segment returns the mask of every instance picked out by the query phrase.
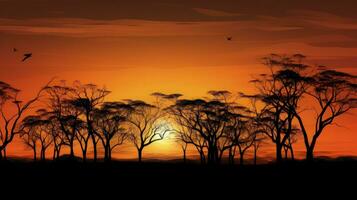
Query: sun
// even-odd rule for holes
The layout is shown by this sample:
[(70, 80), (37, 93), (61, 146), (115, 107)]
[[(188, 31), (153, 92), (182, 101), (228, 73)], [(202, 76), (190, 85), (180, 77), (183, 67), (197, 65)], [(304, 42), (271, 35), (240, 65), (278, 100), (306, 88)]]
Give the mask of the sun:
[(175, 124), (172, 122), (166, 119), (162, 119), (157, 123), (164, 127), (163, 128), (162, 131), (164, 131), (164, 129), (170, 130), (165, 135), (163, 139), (152, 143), (152, 145), (148, 146), (148, 148), (147, 152), (150, 152), (159, 156), (167, 157), (171, 157), (179, 155), (180, 149), (177, 142), (175, 132), (172, 130), (175, 130)]

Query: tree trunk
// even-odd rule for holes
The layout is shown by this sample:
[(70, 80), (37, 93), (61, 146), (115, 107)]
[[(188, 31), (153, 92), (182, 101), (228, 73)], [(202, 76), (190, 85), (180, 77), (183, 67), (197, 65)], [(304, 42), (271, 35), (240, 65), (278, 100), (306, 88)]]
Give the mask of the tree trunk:
[(56, 158), (59, 158), (60, 157), (60, 153), (62, 148), (62, 146), (61, 144), (58, 148)]
[(57, 144), (54, 144), (53, 161), (54, 160), (55, 160), (59, 158), (61, 146)]
[(183, 162), (186, 163), (186, 149), (183, 149)]
[(104, 146), (104, 161), (107, 162), (108, 160), (108, 151), (107, 146)]
[(215, 144), (209, 144), (208, 151), (208, 160), (207, 158), (208, 164), (212, 165), (217, 164), (218, 153), (217, 148), (213, 145)]
[(314, 150), (319, 134), (320, 136), (321, 131), (317, 131), (319, 132), (315, 133), (315, 135), (314, 135), (310, 145), (307, 149), (306, 155), (306, 159), (308, 162), (312, 162), (314, 159)]
[(110, 160), (110, 147), (107, 143), (104, 148), (105, 152), (104, 153), (104, 161), (109, 162)]
[(45, 151), (47, 151), (43, 148), (41, 148), (41, 153), (40, 151), (41, 156), (41, 160), (44, 161), (45, 161), (46, 157), (45, 159)]
[(109, 148), (108, 157), (109, 155), (109, 159), (111, 162), (112, 158), (112, 150), (113, 149)]
[(210, 164), (212, 163), (212, 147), (209, 143), (208, 147), (207, 158), (207, 163)]
[(206, 162), (206, 160), (203, 150), (201, 150), (199, 151), (201, 164), (205, 164)]
[(254, 165), (258, 164), (257, 163), (257, 147), (254, 147)]
[(37, 160), (37, 156), (36, 147), (34, 147), (33, 150), (33, 160), (36, 161)]
[(235, 164), (235, 160), (236, 146), (232, 148), (230, 148), (229, 153), (229, 161), (231, 165), (234, 165)]
[(82, 150), (82, 161), (85, 162), (87, 161), (87, 156), (86, 158), (87, 154), (87, 149), (86, 148)]
[(6, 160), (7, 160), (7, 159), (6, 146), (3, 150), (3, 159)]
[(93, 161), (96, 162), (97, 160), (97, 144), (96, 143), (94, 134), (91, 134), (91, 137), (93, 145)]
[(234, 164), (233, 161), (234, 163), (233, 158), (232, 148), (233, 147), (229, 148), (228, 157), (228, 163), (230, 164)]
[(276, 161), (277, 163), (281, 163), (282, 159), (282, 154), (281, 149), (282, 151), (282, 145), (280, 145), (280, 144), (277, 140), (276, 147)]
[(74, 156), (74, 146), (73, 142), (74, 144), (73, 138), (70, 143), (70, 157), (73, 158), (74, 158), (75, 154)]
[(290, 146), (290, 147), (291, 160), (295, 161), (293, 160), (295, 160), (294, 156), (294, 152), (292, 146)]
[(52, 160), (56, 160), (57, 150), (56, 145), (54, 145), (53, 156), (52, 155)]
[(240, 152), (240, 165), (243, 166), (244, 164), (244, 152)]
[(215, 156), (213, 158), (214, 164), (219, 164), (220, 162), (219, 152), (217, 146), (218, 145), (214, 145), (213, 152), (214, 150), (213, 154), (214, 152), (213, 156)]
[(141, 163), (142, 161), (142, 149), (138, 149), (138, 162)]
[(285, 160), (289, 159), (288, 158), (288, 147), (284, 147), (283, 150), (284, 148), (284, 152)]
[(314, 160), (313, 149), (311, 146), (307, 151), (306, 154), (306, 159), (308, 162), (312, 162)]
[(88, 145), (86, 141), (86, 139), (83, 145), (81, 141), (80, 144), (80, 145), (82, 153), (82, 162), (84, 162), (84, 164), (87, 160), (87, 155)]

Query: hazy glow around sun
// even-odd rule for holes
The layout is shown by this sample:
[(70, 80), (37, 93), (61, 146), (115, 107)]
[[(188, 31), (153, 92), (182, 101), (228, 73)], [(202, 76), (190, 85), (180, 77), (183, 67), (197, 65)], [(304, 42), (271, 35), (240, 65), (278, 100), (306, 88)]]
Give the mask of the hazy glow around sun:
[(147, 152), (151, 151), (152, 153), (165, 155), (166, 154), (170, 154), (179, 150), (178, 145), (176, 141), (176, 136), (174, 130), (176, 130), (175, 123), (167, 119), (163, 119), (159, 121), (158, 124), (162, 126), (161, 130), (162, 132), (166, 129), (170, 130), (170, 131), (166, 133), (164, 139), (158, 141), (153, 143), (152, 145), (148, 146), (148, 150)]

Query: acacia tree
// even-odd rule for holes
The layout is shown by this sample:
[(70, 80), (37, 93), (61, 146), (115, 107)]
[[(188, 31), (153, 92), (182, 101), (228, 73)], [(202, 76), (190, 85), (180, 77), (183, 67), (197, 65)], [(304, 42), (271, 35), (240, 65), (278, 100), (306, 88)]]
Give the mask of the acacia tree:
[(176, 140), (180, 147), (182, 151), (183, 158), (183, 162), (186, 163), (187, 159), (187, 148), (189, 143), (185, 141), (185, 140), (181, 138), (177, 138), (177, 140)]
[[(204, 143), (200, 141), (197, 137), (193, 137), (194, 134), (193, 134), (191, 130), (184, 129), (186, 128), (182, 126), (177, 129), (172, 130), (175, 135), (175, 140), (182, 150), (183, 162), (186, 163), (187, 157), (187, 149), (189, 145), (190, 144), (194, 145), (197, 150), (199, 153), (201, 162), (203, 163), (205, 162), (204, 147)], [(182, 94), (176, 93), (170, 94), (166, 94), (158, 92), (157, 92), (150, 94), (155, 97), (156, 97), (156, 102), (159, 104), (163, 102), (164, 103), (169, 103), (164, 110), (164, 111), (169, 113), (170, 107), (173, 104), (182, 96)]]
[(39, 141), (41, 146), (40, 156), (42, 161), (45, 161), (46, 159), (46, 151), (51, 144), (52, 144), (53, 140), (52, 136), (50, 132), (50, 126), (49, 128), (50, 122), (46, 119), (42, 119), (40, 123), (41, 123), (40, 128), (40, 129), (37, 135), (38, 135)]
[(260, 94), (256, 95), (247, 95), (243, 93), (240, 93), (240, 96), (244, 98), (248, 98), (250, 101), (250, 107), (246, 109), (247, 116), (248, 120), (246, 124), (248, 126), (246, 127), (250, 132), (252, 141), (253, 153), (253, 164), (256, 165), (257, 163), (257, 157), (258, 151), (261, 146), (265, 141), (267, 138), (265, 134), (266, 133), (272, 132), (274, 131), (274, 127), (275, 126), (268, 126), (268, 128), (273, 127), (272, 129), (267, 129), (269, 130), (267, 132), (266, 122), (269, 124), (273, 121), (270, 117), (265, 122), (264, 116), (264, 112), (266, 112), (266, 110), (262, 109), (263, 110), (259, 109), (259, 107), (258, 103), (261, 99), (261, 95)]
[[(212, 100), (221, 102), (225, 104), (224, 111), (224, 118), (226, 118), (227, 124), (224, 128), (222, 137), (218, 139), (217, 146), (219, 154), (218, 162), (220, 162), (226, 150), (229, 150), (228, 155), (228, 159), (229, 163), (233, 164), (238, 139), (237, 134), (239, 132), (238, 129), (240, 130), (244, 127), (241, 119), (244, 118), (241, 111), (247, 109), (244, 107), (239, 105), (232, 100), (234, 96), (229, 91), (223, 90), (212, 90), (207, 93), (212, 96), (211, 99)], [(237, 129), (234, 131), (232, 130)]]
[(33, 116), (27, 116), (26, 118), (22, 120), (22, 131), (20, 135), (21, 138), (24, 144), (28, 147), (32, 149), (33, 153), (33, 160), (36, 161), (37, 159), (37, 148), (39, 137), (38, 139), (37, 132), (37, 127), (36, 123), (38, 120)]
[[(175, 130), (177, 141), (180, 145), (182, 149), (184, 161), (186, 160), (186, 152), (188, 145), (193, 145), (197, 151), (200, 157), (200, 161), (202, 165), (206, 163), (206, 157), (205, 152), (207, 148), (207, 144), (205, 140), (200, 135), (197, 131), (191, 129), (184, 126), (180, 125), (179, 129)], [(177, 118), (176, 121), (181, 119)], [(182, 120), (179, 124), (183, 123)]]
[(220, 156), (219, 147), (219, 142), (224, 136), (224, 131), (228, 121), (227, 112), (228, 112), (226, 103), (216, 100), (208, 100), (208, 101), (201, 99), (190, 100), (185, 99), (181, 100), (177, 100), (176, 103), (168, 108), (176, 123), (185, 129), (187, 133), (191, 134), (188, 138), (192, 138), (194, 135), (199, 141), (203, 140), (202, 143), (207, 150), (207, 156), (206, 156), (208, 164), (215, 164), (219, 163), (219, 154)]
[(88, 161), (87, 160), (88, 144), (90, 137), (85, 127), (85, 123), (80, 119), (73, 119), (73, 122), (71, 123), (75, 124), (75, 132), (76, 130), (75, 136), (76, 140), (78, 143), (80, 147), (82, 154), (82, 161), (84, 162)]
[(224, 144), (221, 151), (221, 156), (223, 155), (223, 151), (227, 149), (229, 150), (228, 155), (228, 160), (230, 164), (234, 164), (235, 156), (237, 148), (238, 147), (240, 155), (240, 164), (243, 164), (243, 160), (244, 154), (246, 151), (250, 146), (251, 145), (247, 145), (250, 141), (249, 133), (247, 127), (247, 116), (243, 115), (244, 114), (240, 111), (247, 108), (239, 106), (234, 106), (234, 108), (231, 108), (231, 111), (228, 116), (229, 120), (229, 124), (225, 127), (223, 140)]
[(305, 71), (309, 66), (302, 63), (304, 56), (300, 54), (296, 54), (292, 56), (284, 56), (273, 54), (272, 55), (263, 59), (265, 65), (270, 69), (270, 74), (262, 74), (256, 79), (252, 81), (256, 86), (259, 91), (259, 99), (266, 105), (262, 110), (262, 116), (263, 114), (262, 123), (266, 128), (265, 133), (275, 145), (276, 149), (276, 159), (278, 163), (282, 160), (282, 149), (288, 142), (291, 133), (292, 135), (294, 114), (293, 110), (297, 108), (299, 99), (301, 99), (309, 85), (310, 79), (309, 77), (304, 75)]
[[(241, 160), (243, 160), (243, 156), (247, 149), (251, 148), (252, 142), (251, 132), (247, 131), (246, 126), (247, 116), (245, 116), (249, 110), (246, 107), (240, 106), (233, 100), (234, 96), (228, 91), (220, 90), (222, 91), (211, 91), (207, 92), (212, 96), (206, 100), (199, 99), (193, 100), (180, 100), (176, 101), (175, 105), (169, 107), (169, 110), (175, 121), (180, 127), (178, 132), (180, 141), (184, 143), (193, 144), (197, 149), (201, 156), (201, 160), (206, 157), (209, 164), (220, 163), (225, 151), (229, 149), (229, 162), (233, 163), (235, 153), (237, 148), (240, 149)], [(204, 155), (206, 151), (207, 156)]]
[(299, 130), (298, 129), (294, 129), (291, 134), (290, 136), (286, 142), (286, 144), (284, 146), (285, 159), (288, 159), (288, 155), (289, 151), (290, 153), (291, 160), (295, 160), (294, 152), (293, 148), (293, 144), (297, 142), (298, 132)]
[[(94, 111), (98, 105), (102, 103), (104, 99), (110, 92), (104, 87), (100, 89), (97, 85), (91, 84), (82, 84), (78, 81), (73, 85), (74, 91), (74, 98), (72, 103), (77, 109), (82, 111), (84, 116), (85, 127), (87, 130), (87, 134), (91, 139), (93, 147), (93, 158), (95, 162), (97, 159), (97, 146), (98, 140), (97, 135), (93, 127), (93, 119)], [(87, 141), (85, 137), (84, 139), (85, 143)]]
[[(304, 142), (306, 149), (306, 158), (308, 161), (312, 161), (314, 157), (314, 150), (318, 139), (322, 134), (326, 127), (330, 125), (339, 117), (351, 110), (357, 107), (357, 101), (356, 97), (357, 91), (356, 76), (346, 73), (333, 70), (324, 69), (312, 76), (311, 87), (305, 93), (315, 101), (316, 103), (314, 107), (316, 114), (315, 119), (314, 117), (315, 125), (314, 130), (309, 134), (300, 112), (292, 106), (288, 108), (294, 111), (294, 114), (299, 123), (304, 140)], [(303, 102), (298, 101), (302, 106)]]
[(106, 102), (101, 105), (101, 108), (95, 110), (93, 117), (94, 123), (95, 132), (100, 140), (103, 146), (104, 150), (104, 161), (111, 161), (112, 151), (117, 147), (123, 144), (126, 139), (128, 138), (128, 134), (125, 128), (124, 128), (128, 113), (128, 109), (131, 109), (127, 105), (121, 102)]
[(8, 145), (12, 142), (15, 136), (22, 132), (23, 127), (18, 125), (25, 112), (30, 109), (33, 104), (40, 98), (42, 93), (45, 89), (49, 83), (44, 87), (40, 89), (34, 97), (27, 101), (23, 101), (19, 100), (18, 96), (21, 91), (11, 86), (10, 84), (0, 81), (0, 111), (1, 119), (0, 117), (1, 122), (0, 133), (0, 160), (6, 158), (6, 149)]
[(44, 108), (41, 108), (36, 111), (37, 115), (42, 121), (42, 126), (45, 132), (47, 133), (44, 135), (39, 135), (39, 139), (41, 143), (43, 153), (41, 154), (45, 159), (45, 152), (47, 148), (51, 145), (53, 146), (53, 155), (52, 157), (54, 161), (57, 158), (59, 158), (61, 149), (64, 144), (64, 140), (62, 132), (58, 123), (57, 123), (55, 115)]
[(69, 146), (70, 150), (70, 157), (73, 158), (74, 156), (74, 142), (76, 138), (77, 130), (80, 124), (78, 122), (81, 112), (73, 106), (72, 102), (74, 93), (74, 89), (70, 87), (66, 86), (65, 82), (63, 80), (60, 84), (46, 87), (46, 91), (48, 96), (48, 113), (52, 115), (52, 120), (57, 123), (59, 127), (62, 134), (63, 141), (63, 145)]
[(34, 160), (36, 160), (36, 150), (37, 145), (39, 145), (40, 151), (40, 158), (43, 162), (46, 158), (46, 151), (50, 145), (51, 145), (53, 140), (49, 131), (48, 123), (49, 123), (47, 119), (43, 119), (41, 116), (37, 115), (30, 115), (32, 116), (28, 116), (22, 120), (22, 125), (21, 125), (23, 130), (21, 135), (25, 144), (33, 149), (34, 153)]
[(172, 131), (168, 125), (163, 119), (165, 114), (160, 107), (146, 103), (146, 102), (138, 100), (126, 100), (129, 107), (130, 112), (127, 118), (127, 122), (129, 123), (129, 128), (128, 130), (130, 134), (129, 138), (136, 148), (138, 153), (138, 161), (142, 163), (142, 155), (143, 149), (153, 143), (164, 139), (167, 134)]
[(240, 165), (243, 165), (244, 163), (244, 156), (247, 150), (252, 147), (256, 138), (256, 134), (254, 130), (250, 130), (248, 125), (248, 127), (244, 128), (238, 135), (238, 137), (236, 143), (240, 157)]
[(255, 129), (254, 133), (252, 134), (254, 134), (252, 139), (253, 143), (252, 142), (253, 150), (253, 164), (255, 165), (257, 164), (258, 152), (259, 149), (266, 138), (265, 136)]
[(50, 132), (52, 138), (53, 150), (53, 160), (55, 160), (59, 158), (60, 157), (62, 148), (66, 143), (65, 137), (62, 131), (61, 132), (60, 124), (57, 123), (56, 117), (44, 109), (43, 111), (43, 115), (47, 116), (48, 123), (47, 125)]
[[(317, 72), (313, 73), (314, 69), (307, 71), (311, 67), (303, 63), (304, 56), (298, 54), (290, 57), (286, 56), (273, 55), (265, 59), (267, 66), (270, 66), (271, 75), (263, 75), (263, 78), (253, 81), (259, 84), (260, 94), (264, 103), (267, 105), (264, 110), (264, 121), (270, 131), (267, 131), (268, 134), (277, 145), (277, 158), (281, 156), (281, 147), (285, 147), (290, 148), (292, 153), (292, 140), (290, 137), (294, 132), (293, 119), (296, 118), (300, 126), (301, 132), (303, 136), (306, 149), (306, 158), (309, 162), (313, 160), (313, 152), (319, 137), (327, 126), (332, 124), (337, 117), (356, 107), (356, 76), (346, 73), (319, 67)], [(302, 118), (302, 110), (307, 107), (307, 102), (316, 111), (314, 130), (309, 134)], [(278, 70), (272, 68), (277, 66)], [(283, 137), (278, 135), (284, 135)]]

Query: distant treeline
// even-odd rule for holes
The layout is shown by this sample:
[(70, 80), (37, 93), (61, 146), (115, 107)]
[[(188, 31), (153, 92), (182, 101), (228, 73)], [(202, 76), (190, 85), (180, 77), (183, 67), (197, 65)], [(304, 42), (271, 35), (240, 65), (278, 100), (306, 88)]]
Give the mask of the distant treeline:
[[(15, 137), (20, 137), (24, 144), (33, 150), (33, 159), (46, 160), (46, 152), (47, 148), (53, 148), (53, 159), (57, 159), (62, 155), (61, 151), (65, 148), (69, 149), (69, 156), (75, 158), (74, 146), (79, 145), (82, 153), (81, 158), (86, 162), (89, 146), (93, 148), (93, 160), (97, 161), (99, 147), (104, 150), (104, 161), (110, 161), (113, 149), (125, 143), (131, 143), (136, 147), (138, 154), (138, 161), (141, 162), (144, 148), (160, 140), (164, 139), (170, 134), (174, 134), (176, 141), (180, 144), (183, 154), (183, 160), (186, 161), (186, 152), (188, 145), (196, 149), (202, 163), (217, 164), (221, 162), (223, 157), (228, 156), (229, 163), (233, 164), (238, 152), (240, 164), (243, 164), (245, 152), (249, 149), (253, 150), (255, 164), (259, 147), (271, 141), (275, 145), (276, 155), (276, 161), (280, 162), (284, 159), (294, 159), (294, 152), (293, 145), (298, 139), (302, 139), (306, 149), (306, 159), (311, 162), (314, 158), (314, 150), (317, 142), (327, 126), (333, 124), (334, 120), (357, 106), (356, 95), (357, 88), (356, 81), (356, 76), (322, 66), (312, 66), (305, 63), (305, 56), (298, 54), (290, 56), (272, 54), (262, 60), (267, 67), (267, 73), (257, 75), (251, 82), (256, 88), (256, 94), (233, 93), (226, 91), (208, 91), (209, 97), (201, 99), (184, 99), (182, 94), (164, 94), (159, 92), (151, 94), (156, 99), (151, 104), (140, 100), (105, 101), (105, 97), (111, 93), (106, 88), (91, 84), (83, 84), (77, 81), (69, 85), (64, 81), (56, 82), (52, 81), (42, 88), (34, 98), (27, 101), (22, 101), (18, 99), (19, 90), (4, 82), (0, 82), (0, 109), (1, 113), (0, 152), (0, 159), (6, 159), (6, 149)], [(303, 112), (307, 105), (316, 112), (306, 120)], [(26, 111), (31, 109), (34, 104), (42, 106), (30, 115), (26, 115)], [(309, 132), (306, 124), (308, 120), (314, 122), (314, 128)], [(247, 99), (250, 105), (244, 105), (237, 102), (241, 99)]]

